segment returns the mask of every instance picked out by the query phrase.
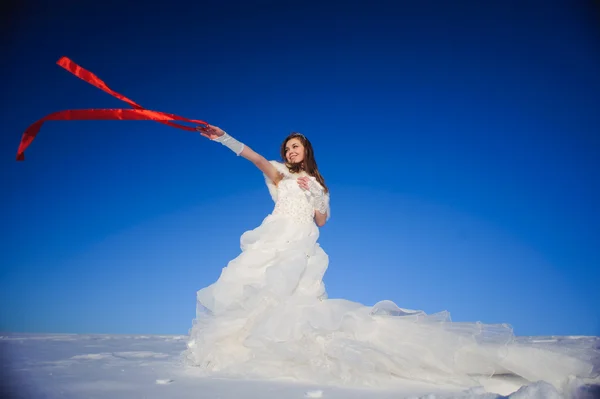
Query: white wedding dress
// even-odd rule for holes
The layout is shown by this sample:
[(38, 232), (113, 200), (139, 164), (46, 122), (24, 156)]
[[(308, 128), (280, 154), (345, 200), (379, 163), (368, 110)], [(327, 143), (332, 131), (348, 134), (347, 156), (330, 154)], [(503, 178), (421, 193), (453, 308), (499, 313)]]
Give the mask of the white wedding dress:
[(592, 373), (592, 354), (582, 351), (572, 353), (542, 348), (516, 341), (510, 326), (452, 322), (447, 311), (429, 315), (421, 311), (399, 308), (391, 301), (383, 301), (371, 306), (340, 299), (328, 299), (322, 279), (328, 266), (328, 256), (318, 244), (319, 230), (315, 223), (312, 199), (298, 186), (296, 179), (303, 174), (291, 174), (282, 163), (271, 161), (286, 177), (276, 186), (265, 176), (267, 185), (275, 203), (274, 211), (256, 228), (241, 235), (241, 253), (224, 268), (218, 280), (197, 293), (197, 317), (190, 332), (188, 347), (184, 354), (187, 362), (210, 372), (256, 378), (288, 378), (316, 383), (373, 386), (384, 386), (407, 380), (463, 387), (481, 385), (481, 380), (496, 374), (513, 374), (531, 382), (545, 380), (560, 388), (569, 376), (589, 377)]

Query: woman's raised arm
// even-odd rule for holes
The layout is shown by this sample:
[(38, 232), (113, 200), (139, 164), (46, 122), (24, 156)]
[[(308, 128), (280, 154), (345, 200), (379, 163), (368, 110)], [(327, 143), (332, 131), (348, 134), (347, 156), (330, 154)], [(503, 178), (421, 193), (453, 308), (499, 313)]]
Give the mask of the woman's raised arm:
[(205, 127), (197, 127), (197, 129), (201, 135), (208, 138), (213, 141), (219, 142), (231, 150), (239, 156), (243, 157), (251, 162), (277, 185), (283, 176), (268, 160), (244, 144), (235, 139), (218, 127), (213, 125), (208, 125)]

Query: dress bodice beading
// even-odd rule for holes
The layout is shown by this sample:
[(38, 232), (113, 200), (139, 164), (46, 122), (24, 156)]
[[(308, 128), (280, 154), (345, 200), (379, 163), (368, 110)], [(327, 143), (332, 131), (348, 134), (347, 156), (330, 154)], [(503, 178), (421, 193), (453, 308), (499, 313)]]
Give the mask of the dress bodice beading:
[[(303, 224), (314, 223), (314, 200), (310, 194), (302, 189), (298, 184), (297, 179), (303, 176), (308, 176), (305, 172), (297, 173), (290, 173), (285, 165), (276, 161), (270, 161), (283, 175), (283, 179), (276, 185), (265, 175), (265, 180), (275, 205), (272, 214), (286, 216), (298, 223)], [(316, 182), (315, 177), (309, 176), (310, 179)]]
[(285, 178), (278, 183), (277, 190), (278, 194), (272, 214), (275, 215), (284, 215), (289, 217), (295, 221), (302, 224), (313, 223), (314, 219), (314, 210), (313, 206), (304, 192), (298, 185), (297, 178), (289, 177), (291, 178)]

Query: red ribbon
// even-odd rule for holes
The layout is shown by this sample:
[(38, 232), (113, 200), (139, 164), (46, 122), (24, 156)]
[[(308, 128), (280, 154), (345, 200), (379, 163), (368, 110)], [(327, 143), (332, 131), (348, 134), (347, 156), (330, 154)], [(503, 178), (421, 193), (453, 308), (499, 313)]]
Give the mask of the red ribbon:
[(23, 134), (17, 153), (16, 161), (24, 161), (24, 150), (30, 145), (38, 133), (43, 123), (50, 120), (151, 120), (184, 130), (195, 131), (194, 127), (183, 125), (171, 121), (177, 121), (188, 122), (208, 126), (207, 122), (182, 117), (173, 114), (149, 110), (145, 108), (124, 96), (110, 89), (104, 82), (91, 72), (86, 70), (75, 63), (67, 57), (62, 57), (57, 64), (81, 79), (117, 98), (131, 105), (135, 109), (99, 109), (65, 110), (52, 113), (30, 125)]

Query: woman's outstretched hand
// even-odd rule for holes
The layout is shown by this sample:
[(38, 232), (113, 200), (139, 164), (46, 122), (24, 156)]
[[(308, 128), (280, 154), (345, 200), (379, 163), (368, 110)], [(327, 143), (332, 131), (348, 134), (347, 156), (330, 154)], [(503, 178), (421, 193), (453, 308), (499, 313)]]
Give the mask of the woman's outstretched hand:
[(201, 135), (210, 139), (213, 140), (218, 137), (222, 136), (226, 133), (223, 130), (216, 126), (210, 125), (209, 124), (205, 127), (199, 127), (201, 126), (196, 127), (196, 130), (200, 132)]

